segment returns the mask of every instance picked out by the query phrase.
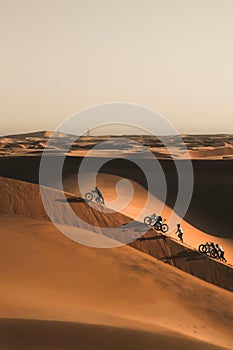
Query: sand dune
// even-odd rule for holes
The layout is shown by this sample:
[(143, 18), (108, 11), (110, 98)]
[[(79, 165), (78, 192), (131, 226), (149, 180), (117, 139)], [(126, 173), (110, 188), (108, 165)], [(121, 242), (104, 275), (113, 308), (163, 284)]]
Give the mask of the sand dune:
[[(78, 244), (64, 236), (49, 220), (41, 201), (38, 185), (38, 173), (41, 152), (49, 135), (43, 134), (24, 136), (20, 142), (17, 135), (6, 140), (0, 139), (0, 153), (4, 155), (0, 162), (0, 197), (0, 301), (0, 349), (89, 349), (191, 349), (231, 349), (233, 320), (232, 301), (233, 279), (232, 275), (233, 251), (231, 204), (232, 161), (194, 161), (195, 188), (192, 201), (182, 226), (184, 230), (184, 244), (178, 243), (174, 230), (165, 236), (151, 230), (140, 239), (127, 246), (109, 249), (97, 249)], [(141, 208), (145, 204), (147, 193), (144, 175), (137, 168), (122, 160), (111, 162), (102, 167), (97, 181), (111, 210), (107, 213), (97, 205), (90, 207), (82, 200), (76, 180), (78, 166), (82, 158), (69, 156), (66, 160), (63, 175), (63, 183), (68, 204), (62, 197), (56, 177), (50, 179), (46, 193), (50, 202), (58, 204), (54, 222), (70, 228), (73, 224), (72, 215), (63, 208), (68, 207), (84, 221), (79, 228), (85, 237), (87, 222), (95, 226), (94, 233), (101, 235), (105, 228), (123, 226), (136, 217), (131, 229), (122, 230), (125, 235), (140, 235), (143, 224), (136, 219)], [(216, 140), (215, 148), (211, 150), (211, 137), (207, 139), (186, 137), (185, 141), (194, 157), (217, 159), (225, 155), (231, 157), (232, 138), (225, 135)], [(177, 181), (172, 161), (160, 161), (165, 172), (168, 185), (168, 198), (162, 213), (169, 221), (177, 189)], [(221, 243), (226, 251), (228, 265), (205, 257), (196, 251), (198, 244), (210, 240)], [(134, 192), (132, 200), (125, 206), (127, 199), (125, 194), (117, 201), (116, 183), (123, 178), (130, 179)], [(91, 140), (85, 139), (82, 144), (72, 150), (73, 154), (86, 151)], [(154, 198), (148, 213), (160, 207), (160, 198)], [(55, 141), (48, 154), (62, 153)], [(155, 143), (155, 152), (161, 155), (164, 151)], [(56, 162), (57, 156), (51, 156), (51, 162)], [(109, 237), (114, 238), (109, 228)]]
[[(197, 340), (229, 348), (233, 339), (231, 333), (233, 318), (232, 310), (228, 308), (232, 301), (232, 293), (207, 283), (128, 246), (112, 249), (95, 249), (77, 244), (64, 237), (50, 222), (43, 219), (36, 219), (15, 215), (0, 215), (0, 274), (1, 284), (0, 297), (2, 301), (0, 308), (1, 318), (22, 319), (59, 320), (121, 328), (155, 333), (155, 345), (157, 334), (159, 341), (157, 349), (163, 349), (163, 345), (175, 337), (177, 347), (188, 344), (195, 349)], [(55, 326), (53, 336), (56, 343), (59, 330)], [(14, 335), (14, 339), (19, 339), (19, 345), (23, 336), (20, 332)], [(89, 335), (88, 347), (93, 348), (93, 339)], [(103, 333), (96, 329), (101, 344), (101, 337)], [(0, 337), (0, 346), (4, 347)], [(25, 326), (24, 333), (29, 329)], [(8, 323), (9, 331), (12, 329)]]
[[(141, 209), (145, 204), (147, 193), (143, 187), (132, 181), (134, 188), (134, 196), (131, 202), (124, 208), (119, 213), (114, 211), (105, 213), (103, 208), (95, 204), (92, 208), (84, 202), (81, 197), (76, 197), (71, 194), (67, 193), (68, 203), (60, 199), (60, 192), (51, 188), (45, 188), (46, 195), (51, 206), (58, 201), (61, 202), (56, 208), (55, 216), (53, 217), (53, 221), (65, 225), (74, 225), (70, 212), (66, 211), (67, 205), (71, 207), (75, 213), (77, 213), (79, 218), (96, 227), (96, 231), (102, 233), (101, 228), (108, 228), (121, 226), (130, 222), (136, 218)], [(43, 205), (40, 197), (39, 186), (25, 182), (6, 178), (0, 178), (1, 197), (0, 208), (1, 212), (7, 214), (15, 214), (42, 218), (49, 219)], [(183, 220), (182, 223), (185, 233), (185, 241), (187, 243), (179, 248), (183, 251), (198, 248), (198, 245), (204, 242), (214, 240), (214, 237), (194, 228)], [(107, 203), (111, 204), (116, 195), (116, 184), (120, 178), (116, 176), (112, 176), (104, 174), (100, 174), (97, 180), (98, 184), (105, 186), (104, 195)], [(227, 239), (218, 239), (218, 242), (224, 246), (228, 263), (233, 264), (233, 241), (231, 237)], [(124, 234), (131, 235), (136, 238), (141, 238), (141, 231), (145, 228), (144, 224), (136, 221), (132, 226), (132, 233), (128, 227)], [(162, 213), (163, 217), (167, 218), (169, 224), (169, 218), (171, 214), (171, 209), (165, 206)], [(152, 207), (147, 209), (151, 214), (158, 204), (156, 198), (152, 199), (151, 203)], [(176, 238), (174, 231), (167, 235), (168, 240)], [(175, 248), (173, 256), (170, 251), (169, 257), (176, 256), (177, 252)], [(109, 229), (109, 237), (115, 238), (111, 234)], [(154, 230), (150, 235), (154, 236)], [(183, 260), (187, 260), (185, 254)], [(85, 229), (85, 224), (81, 228)], [(147, 243), (152, 245), (154, 244), (149, 242)], [(158, 259), (162, 256), (156, 256)], [(81, 225), (77, 222), (77, 226)]]
[[(49, 218), (42, 203), (39, 186), (35, 184), (30, 184), (26, 182), (10, 179), (0, 177), (0, 191), (1, 195), (0, 208), (0, 212), (6, 214), (21, 215), (29, 217), (37, 217), (49, 220)], [(112, 212), (106, 214), (102, 211), (101, 206), (93, 205), (93, 208), (86, 204), (82, 198), (76, 197), (71, 194), (65, 193), (69, 204), (73, 209), (77, 211), (80, 218), (97, 227), (109, 227), (109, 219), (113, 227), (119, 226), (130, 221), (130, 219), (120, 213)], [(63, 198), (60, 194), (61, 192), (57, 190), (48, 188), (44, 188), (44, 192), (45, 192), (51, 205), (58, 200), (59, 209), (56, 213), (56, 216), (53, 221), (68, 225), (73, 223), (71, 219), (64, 214), (68, 213), (64, 210), (68, 203), (64, 202)]]
[[(198, 229), (205, 232), (210, 235), (225, 238), (232, 238), (232, 234), (233, 218), (231, 214), (231, 199), (233, 195), (232, 179), (233, 167), (233, 161), (205, 161), (193, 161), (194, 177), (194, 189), (192, 199), (186, 215), (185, 220)], [(0, 158), (0, 175), (14, 178), (36, 183), (39, 181), (39, 173), (40, 157), (35, 157)], [(131, 163), (120, 159), (112, 162), (102, 167), (101, 172), (107, 174), (113, 174), (121, 177), (130, 179), (146, 188), (146, 182), (141, 171)], [(77, 183), (77, 171), (82, 158), (73, 157), (67, 157), (64, 168), (64, 183), (66, 191), (73, 193), (78, 194)], [(160, 161), (166, 176), (168, 190), (166, 203), (171, 209), (174, 205), (178, 188), (176, 170), (172, 161)], [(55, 176), (50, 180), (49, 187), (59, 188)], [(56, 164), (57, 158), (55, 156), (50, 158), (51, 163)]]
[[(82, 339), (86, 341), (90, 349), (95, 341), (99, 347), (103, 346), (102, 333), (106, 332), (105, 328), (94, 327), (97, 339), (90, 336), (88, 324), (107, 326), (113, 339), (118, 338), (133, 347), (137, 338), (138, 344), (145, 343), (149, 350), (154, 343), (159, 350), (165, 346), (174, 346), (180, 349), (189, 346), (194, 349), (210, 348), (214, 345), (230, 348), (232, 341), (231, 333), (233, 318), (232, 312), (229, 308), (232, 302), (232, 293), (201, 280), (158, 260), (151, 256), (127, 246), (111, 249), (95, 249), (79, 245), (66, 238), (47, 220), (41, 207), (37, 185), (22, 182), (10, 179), (1, 178), (1, 212), (6, 213), (0, 215), (0, 274), (1, 284), (0, 297), (2, 301), (0, 312), (2, 318), (12, 319), (2, 323), (5, 335), (17, 326), (19, 330), (14, 337), (20, 349), (24, 335), (33, 327), (35, 335), (39, 323), (12, 320), (19, 319), (56, 320), (76, 323), (73, 327), (66, 323), (61, 326), (71, 332), (72, 327), (79, 329), (81, 323), (86, 330), (79, 337), (81, 343), (76, 346), (81, 349)], [(59, 327), (55, 323), (45, 335), (49, 345), (52, 340), (57, 344), (59, 337)], [(19, 349), (6, 336), (0, 345), (4, 350), (6, 345), (13, 349)], [(38, 349), (34, 335), (28, 338), (31, 349)], [(90, 214), (85, 203), (77, 202), (76, 206), (86, 206), (84, 212), (89, 218)], [(66, 331), (61, 339), (61, 346), (66, 343)], [(127, 218), (118, 213), (123, 221)], [(106, 214), (99, 212), (100, 217)], [(107, 339), (104, 343), (107, 349)], [(88, 335), (89, 341), (84, 337)]]
[[(182, 135), (183, 142), (173, 136), (164, 137), (170, 146), (169, 151), (159, 139), (151, 135), (121, 135), (127, 139), (128, 143), (123, 147), (122, 152), (129, 154), (138, 150), (138, 144), (144, 145), (154, 153), (158, 159), (171, 159), (172, 157), (178, 159), (183, 159), (187, 158), (187, 154), (184, 148), (184, 143), (187, 148), (192, 159), (233, 159), (233, 140), (232, 135), (218, 135)], [(75, 142), (73, 142), (73, 136), (57, 132), (45, 131), (32, 132), (34, 133), (14, 135), (9, 135), (0, 137), (0, 155), (17, 156), (22, 156), (30, 155), (36, 149), (40, 149), (40, 154), (42, 154), (44, 148), (49, 138), (51, 145), (47, 151), (51, 155), (56, 151), (62, 154), (64, 147), (64, 142), (71, 147), (68, 155), (80, 157), (86, 156), (89, 149), (101, 142), (114, 140), (114, 136), (107, 135), (99, 136), (77, 136)], [(94, 150), (94, 157), (105, 157), (108, 153), (111, 157), (111, 152), (115, 151), (114, 144), (109, 154), (106, 149), (102, 150)], [(24, 146), (22, 151), (22, 144)]]
[[(233, 236), (228, 226), (226, 232), (224, 229), (227, 222), (223, 222), (222, 227), (223, 231), (220, 236), (216, 235), (216, 232), (213, 228), (216, 221), (219, 225), (222, 222), (218, 216), (223, 210), (227, 210), (224, 214), (228, 223), (232, 221), (232, 217), (230, 213), (230, 198), (226, 198), (227, 189), (226, 187), (221, 196), (225, 195), (225, 199), (224, 203), (216, 201), (210, 204), (211, 208), (215, 207), (211, 215), (216, 215), (213, 219), (214, 223), (209, 223), (203, 213), (206, 209), (205, 202), (212, 196), (217, 197), (216, 193), (209, 192), (207, 199), (204, 192), (202, 197), (194, 188), (194, 197), (196, 192), (196, 198), (191, 202), (189, 214), (180, 222), (185, 233), (184, 238), (185, 244), (182, 250), (197, 249), (201, 243), (209, 242), (213, 242), (221, 244), (224, 247), (227, 260), (229, 264), (233, 264)], [(134, 195), (132, 200), (129, 205), (119, 211), (125, 215), (135, 219), (141, 211), (142, 207), (146, 205), (147, 193), (144, 187), (132, 180), (130, 181), (134, 188)], [(100, 173), (97, 178), (97, 183), (101, 189), (108, 204), (111, 205), (111, 201), (114, 201), (117, 196), (116, 189), (116, 185), (121, 179), (121, 177), (104, 173)], [(77, 184), (73, 175), (67, 176), (64, 181), (64, 187), (71, 192), (81, 195), (77, 187)], [(161, 206), (161, 202), (155, 198), (150, 198), (150, 206), (147, 207), (148, 211), (148, 214), (157, 213)], [(165, 206), (160, 214), (169, 221), (173, 211), (167, 206)], [(202, 208), (203, 210), (196, 220), (193, 219), (192, 214), (196, 212), (196, 210), (201, 211)], [(169, 235), (172, 239), (178, 239), (173, 230)], [(187, 216), (192, 218), (191, 223), (194, 223), (194, 225), (186, 221)], [(127, 197), (127, 193), (121, 193), (120, 194), (121, 198)], [(201, 227), (207, 228), (207, 230), (198, 229)], [(187, 260), (185, 254), (182, 260)], [(225, 187), (229, 184), (225, 180)], [(173, 256), (176, 256), (175, 251)], [(134, 172), (134, 178), (136, 177)]]
[[(74, 323), (68, 322), (41, 321), (35, 320), (0, 320), (0, 333), (2, 349), (6, 349), (10, 350), (15, 349), (24, 350), (25, 348), (37, 350), (46, 350), (55, 349), (59, 350), (76, 349), (89, 349), (102, 350), (106, 349), (119, 350), (117, 349), (127, 350), (131, 349), (138, 350), (145, 349), (150, 350), (155, 349), (170, 349), (177, 350), (190, 348), (193, 350), (219, 350), (223, 348), (199, 341), (179, 336), (164, 334), (157, 332), (150, 332), (114, 327)], [(13, 338), (12, 334), (16, 335)]]
[(229, 158), (233, 157), (233, 147), (230, 145), (225, 145), (222, 147), (217, 147), (219, 148), (211, 147), (207, 147), (203, 148), (199, 147), (200, 148), (190, 150), (189, 152), (191, 159), (223, 159), (223, 157), (227, 158), (228, 156)]

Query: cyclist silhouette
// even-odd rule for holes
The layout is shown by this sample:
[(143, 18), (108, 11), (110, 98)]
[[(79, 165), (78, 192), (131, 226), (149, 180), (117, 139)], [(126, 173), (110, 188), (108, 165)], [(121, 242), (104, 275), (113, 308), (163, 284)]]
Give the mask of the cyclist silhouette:
[(97, 186), (95, 186), (95, 190), (94, 188), (95, 192), (99, 195), (99, 197), (103, 198), (103, 196), (101, 192)]
[(226, 262), (227, 261), (224, 256), (224, 252), (225, 253), (223, 249), (220, 245), (216, 244), (216, 247), (220, 255), (219, 254), (219, 259), (225, 261)]

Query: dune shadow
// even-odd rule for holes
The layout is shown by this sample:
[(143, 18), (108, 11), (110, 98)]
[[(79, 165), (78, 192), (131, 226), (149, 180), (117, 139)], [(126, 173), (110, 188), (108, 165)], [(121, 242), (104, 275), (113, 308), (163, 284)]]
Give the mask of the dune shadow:
[(200, 254), (197, 252), (193, 251), (189, 251), (188, 256), (186, 259), (188, 261), (201, 260), (206, 258), (204, 255)]
[[(122, 225), (122, 227), (126, 226), (125, 231), (129, 230), (129, 229), (134, 231), (136, 232), (140, 232), (144, 231), (145, 233), (145, 225), (139, 222), (133, 221), (132, 222), (126, 223)], [(123, 230), (124, 232), (124, 229)]]
[(75, 197), (70, 197), (66, 199), (56, 199), (55, 201), (59, 202), (63, 202), (66, 203), (64, 202), (75, 203), (82, 203), (86, 201), (84, 199), (80, 197), (77, 197), (73, 196)]
[(166, 239), (166, 237), (162, 235), (158, 236), (156, 236), (146, 237), (138, 238), (137, 241), (146, 241), (155, 240), (162, 239)]
[(180, 252), (177, 254), (173, 256), (172, 255), (172, 259), (184, 259), (188, 261), (198, 260), (203, 259), (206, 257), (202, 255), (195, 251), (193, 251), (189, 249), (185, 249), (185, 250)]
[(166, 260), (168, 259), (173, 260), (182, 259), (188, 261), (192, 261), (204, 259), (207, 257), (205, 256), (204, 256), (195, 251), (193, 251), (189, 249), (185, 249), (184, 251), (181, 251), (175, 255), (170, 256), (166, 256), (158, 260)]

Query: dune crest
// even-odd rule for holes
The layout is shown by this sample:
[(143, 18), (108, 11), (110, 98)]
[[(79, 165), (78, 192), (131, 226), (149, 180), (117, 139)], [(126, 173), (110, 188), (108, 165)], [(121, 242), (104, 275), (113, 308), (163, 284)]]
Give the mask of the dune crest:
[[(152, 230), (140, 240), (134, 241), (131, 245), (135, 248), (153, 256), (155, 258), (170, 264), (197, 277), (221, 287), (233, 291), (233, 285), (229, 282), (232, 278), (233, 270), (231, 267), (212, 259), (206, 257), (194, 250), (173, 240), (168, 236), (157, 234)], [(39, 186), (21, 181), (12, 179), (0, 178), (1, 197), (0, 208), (0, 212), (10, 215), (22, 215), (27, 217), (38, 218), (49, 220), (42, 203), (40, 195)], [(69, 218), (64, 211), (64, 206), (70, 205), (80, 218), (85, 221), (96, 227), (96, 233), (101, 232), (101, 227), (109, 229), (127, 224), (132, 220), (128, 217), (118, 212), (106, 213), (100, 210), (101, 206), (96, 209), (92, 208), (81, 199), (66, 193), (69, 203), (61, 203), (60, 210), (56, 211), (56, 216), (53, 221), (64, 225), (73, 225), (72, 218)], [(51, 188), (45, 188), (52, 206), (54, 200), (58, 201), (60, 192)], [(140, 236), (140, 230), (143, 224), (139, 222), (134, 222), (132, 228), (132, 234), (130, 229), (125, 228), (125, 235), (133, 235), (136, 231)], [(80, 227), (85, 229), (85, 225)]]

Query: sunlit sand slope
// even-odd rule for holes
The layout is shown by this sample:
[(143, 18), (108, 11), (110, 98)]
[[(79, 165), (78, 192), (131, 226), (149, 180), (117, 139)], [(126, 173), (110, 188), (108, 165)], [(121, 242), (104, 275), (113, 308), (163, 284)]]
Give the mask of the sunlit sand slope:
[[(75, 325), (24, 321), (1, 321), (0, 349), (21, 349), (23, 341), (31, 350), (47, 344), (47, 349), (57, 348), (65, 346), (69, 334), (71, 344), (77, 343), (73, 348), (82, 349), (84, 340), (87, 348), (96, 349), (94, 342), (100, 347), (109, 348), (109, 337), (112, 337), (113, 347), (119, 343), (118, 336), (124, 343), (122, 348), (128, 344), (129, 349), (143, 343), (150, 349), (153, 343), (158, 350), (171, 345), (179, 349), (208, 349), (209, 343), (231, 349), (232, 339), (233, 314), (232, 307), (233, 296), (230, 292), (201, 280), (128, 246), (111, 249), (95, 249), (74, 243), (59, 232), (50, 222), (43, 219), (36, 219), (15, 215), (1, 215), (0, 216), (0, 314), (2, 318), (21, 319), (53, 320), (79, 323)], [(95, 327), (88, 327), (89, 324), (108, 326), (107, 328)], [(12, 331), (15, 336), (7, 337)], [(200, 344), (201, 340), (208, 344)], [(39, 341), (36, 333), (41, 337)]]

